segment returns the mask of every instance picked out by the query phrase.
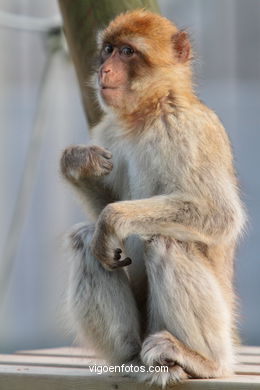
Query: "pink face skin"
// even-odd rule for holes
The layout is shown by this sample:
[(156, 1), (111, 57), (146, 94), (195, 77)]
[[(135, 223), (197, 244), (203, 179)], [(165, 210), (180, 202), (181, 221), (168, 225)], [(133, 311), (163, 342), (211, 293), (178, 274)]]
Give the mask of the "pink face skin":
[(136, 54), (134, 50), (131, 46), (127, 45), (123, 45), (119, 47), (113, 46), (110, 44), (105, 44), (101, 54), (103, 62), (99, 70), (98, 81), (100, 92), (102, 99), (106, 105), (114, 107), (121, 107), (125, 100), (129, 98), (130, 91), (129, 90), (129, 62)]

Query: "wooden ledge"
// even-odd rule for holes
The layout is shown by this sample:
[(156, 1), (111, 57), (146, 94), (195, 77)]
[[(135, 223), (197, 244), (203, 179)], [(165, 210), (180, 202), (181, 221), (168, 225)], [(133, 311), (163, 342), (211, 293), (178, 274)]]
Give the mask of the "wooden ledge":
[[(130, 390), (159, 389), (155, 386), (148, 387), (144, 384), (138, 384), (135, 380), (128, 377), (123, 377), (116, 374), (104, 374), (100, 375), (91, 372), (89, 367), (95, 365), (104, 365), (105, 361), (97, 357), (94, 352), (77, 348), (60, 348), (56, 349), (48, 349), (28, 351), (18, 351), (17, 353), (8, 355), (4, 354), (0, 355), (0, 390), (85, 390), (89, 389), (94, 390), (105, 390), (109, 389), (114, 390)], [(205, 389), (209, 390), (230, 389), (238, 390), (253, 389), (260, 389), (260, 347), (240, 347), (238, 357), (238, 363), (236, 367), (236, 375), (228, 378), (205, 380), (191, 380), (173, 387), (177, 390), (201, 390)]]

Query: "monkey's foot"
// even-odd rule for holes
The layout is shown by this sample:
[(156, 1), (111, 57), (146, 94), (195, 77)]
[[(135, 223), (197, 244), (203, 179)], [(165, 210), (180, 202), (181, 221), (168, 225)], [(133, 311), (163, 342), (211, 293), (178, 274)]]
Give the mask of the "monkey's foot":
[(174, 338), (168, 331), (161, 331), (146, 338), (143, 344), (141, 352), (141, 358), (143, 362), (148, 368), (146, 373), (143, 379), (151, 383), (154, 383), (163, 387), (177, 382), (181, 382), (188, 378), (187, 374), (180, 365), (182, 359), (178, 350), (178, 346), (173, 342)]
[(188, 379), (188, 376), (180, 366), (176, 365), (175, 366), (168, 370), (168, 372), (161, 371), (161, 368), (158, 366), (154, 367), (156, 371), (152, 372), (148, 370), (151, 368), (147, 368), (147, 372), (139, 374), (140, 375), (136, 378), (141, 382), (148, 382), (148, 384), (152, 385), (154, 384), (163, 388), (166, 386), (171, 386), (177, 383), (180, 383)]

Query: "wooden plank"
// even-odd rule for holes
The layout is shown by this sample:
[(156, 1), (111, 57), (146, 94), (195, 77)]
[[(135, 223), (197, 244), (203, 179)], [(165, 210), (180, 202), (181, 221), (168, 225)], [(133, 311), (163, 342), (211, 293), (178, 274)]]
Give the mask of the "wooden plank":
[(260, 346), (240, 346), (238, 349), (238, 353), (241, 354), (247, 354), (260, 355)]
[(237, 375), (241, 374), (252, 375), (259, 375), (260, 377), (260, 365), (254, 365), (245, 364), (241, 365), (236, 365), (235, 370)]
[(9, 373), (14, 375), (19, 374), (27, 375), (28, 374), (54, 376), (72, 376), (88, 378), (92, 376), (99, 377), (103, 375), (97, 375), (96, 373), (92, 373), (90, 370), (83, 367), (80, 368), (76, 367), (69, 367), (47, 366), (40, 366), (28, 364), (29, 365), (12, 365), (4, 364), (0, 366), (0, 375)]
[(97, 352), (89, 348), (86, 349), (77, 347), (62, 347), (58, 348), (44, 349), (29, 350), (25, 350), (27, 351), (22, 350), (15, 352), (15, 354), (32, 355), (37, 355), (42, 356), (40, 355), (58, 356), (71, 357), (69, 356), (88, 357), (96, 357), (98, 356)]
[[(75, 353), (70, 355), (63, 353), (59, 355), (57, 349), (54, 354), (50, 354), (50, 352), (43, 354), (38, 353), (37, 351), (34, 355), (32, 350), (30, 354), (20, 352), (12, 355), (0, 355), (0, 364), (11, 364), (24, 365), (28, 364), (33, 365), (51, 366), (78, 367), (87, 367), (91, 365), (97, 364), (101, 365), (106, 363), (104, 359), (100, 359), (99, 357), (95, 356), (78, 355), (74, 349)], [(260, 356), (256, 355), (242, 355), (238, 358), (239, 360), (238, 366), (240, 371), (243, 364), (245, 372), (252, 369), (246, 366), (254, 365), (256, 371), (260, 365)]]
[(102, 365), (106, 363), (105, 360), (101, 360), (100, 358), (96, 357), (79, 357), (75, 356), (67, 357), (62, 356), (38, 355), (15, 354), (11, 355), (0, 355), (0, 364), (19, 365), (47, 366), (62, 367), (76, 367), (80, 368), (82, 367), (87, 368), (94, 365)]
[(241, 364), (259, 364), (260, 366), (260, 355), (250, 355), (244, 354), (246, 355), (240, 355), (237, 357), (237, 361)]
[[(97, 354), (95, 350), (90, 348), (82, 348), (78, 347), (74, 346), (76, 347), (63, 347), (46, 349), (26, 350), (18, 351), (15, 353), (30, 354), (50, 355), (54, 355), (61, 356), (59, 355), (68, 356), (74, 355), (83, 356), (96, 356)], [(237, 348), (237, 354), (240, 355), (260, 355), (260, 346), (241, 346)]]
[[(84, 390), (88, 389), (95, 390), (113, 389), (124, 390), (147, 390), (147, 385), (141, 383), (137, 383), (134, 379), (122, 377), (115, 375), (93, 375), (88, 370), (80, 369), (49, 367), (46, 371), (46, 367), (28, 366), (18, 368), (14, 366), (2, 365), (0, 368), (0, 390), (19, 390), (23, 389), (30, 390), (50, 390)], [(225, 390), (230, 389), (235, 390), (260, 389), (260, 378), (247, 376), (235, 376), (230, 378), (224, 378), (212, 380), (190, 380), (183, 384), (174, 386), (174, 390)], [(159, 389), (155, 385), (148, 388), (154, 390)]]
[[(135, 379), (122, 377), (117, 374), (98, 374), (90, 370), (89, 366), (105, 364), (104, 360), (97, 357), (96, 352), (76, 347), (66, 347), (62, 348), (27, 351), (20, 351), (11, 355), (0, 355), (0, 389), (3, 390), (34, 390), (36, 386), (38, 390), (84, 390), (88, 389), (95, 390), (113, 389), (130, 390), (147, 390), (147, 385), (137, 383)], [(237, 375), (230, 378), (223, 378), (208, 380), (192, 380), (188, 381), (183, 384), (174, 386), (175, 390), (192, 390), (206, 389), (210, 390), (231, 389), (235, 390), (260, 389), (260, 347), (240, 347), (238, 357), (239, 363), (236, 367)], [(158, 387), (150, 387), (150, 389), (158, 389)]]

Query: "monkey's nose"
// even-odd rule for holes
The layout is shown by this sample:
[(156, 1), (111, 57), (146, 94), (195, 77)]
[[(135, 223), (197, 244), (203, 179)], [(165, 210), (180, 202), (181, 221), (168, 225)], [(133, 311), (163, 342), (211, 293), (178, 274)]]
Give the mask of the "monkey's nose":
[(101, 75), (106, 74), (112, 71), (111, 70), (111, 69), (107, 67), (108, 68), (102, 68), (101, 71)]

